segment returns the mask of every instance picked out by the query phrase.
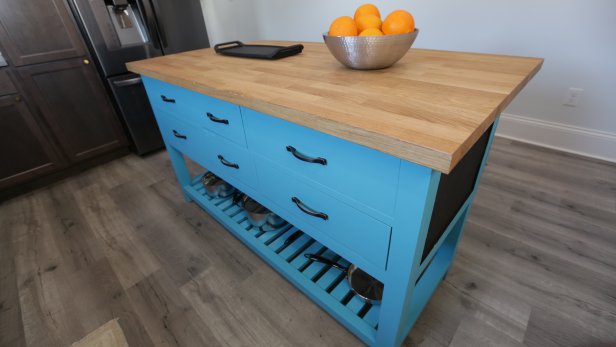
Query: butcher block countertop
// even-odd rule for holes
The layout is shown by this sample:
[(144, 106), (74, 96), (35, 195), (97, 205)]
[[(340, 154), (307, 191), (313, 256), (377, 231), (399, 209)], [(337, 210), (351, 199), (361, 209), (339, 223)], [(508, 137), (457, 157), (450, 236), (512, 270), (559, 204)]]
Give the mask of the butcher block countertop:
[[(409, 50), (408, 54), (392, 67), (384, 70), (360, 71), (348, 69), (335, 60), (323, 43), (303, 43), (305, 47), (303, 54), (275, 61), (238, 58), (218, 55), (210, 48), (127, 63), (130, 71), (173, 84), (323, 132), (448, 174), (470, 148), (541, 67), (544, 59), (521, 57), (416, 49)], [(259, 41), (258, 44), (290, 45), (296, 42)]]

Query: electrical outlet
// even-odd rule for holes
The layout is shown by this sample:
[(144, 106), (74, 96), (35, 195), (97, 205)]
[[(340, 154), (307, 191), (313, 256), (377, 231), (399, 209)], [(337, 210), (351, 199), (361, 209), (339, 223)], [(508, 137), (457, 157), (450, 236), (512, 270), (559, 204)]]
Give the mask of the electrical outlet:
[(563, 99), (563, 105), (574, 107), (577, 107), (580, 101), (582, 94), (584, 91), (584, 89), (571, 87), (567, 91)]

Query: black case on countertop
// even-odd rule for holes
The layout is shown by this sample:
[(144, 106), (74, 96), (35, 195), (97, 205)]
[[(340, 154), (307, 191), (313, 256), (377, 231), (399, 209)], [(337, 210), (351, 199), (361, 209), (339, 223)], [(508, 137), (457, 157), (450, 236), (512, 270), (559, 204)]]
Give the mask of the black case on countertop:
[(239, 41), (233, 41), (229, 42), (221, 43), (214, 46), (216, 53), (229, 56), (249, 58), (274, 60), (295, 55), (301, 53), (304, 47), (302, 44), (298, 44), (289, 46), (257, 45), (246, 45)]

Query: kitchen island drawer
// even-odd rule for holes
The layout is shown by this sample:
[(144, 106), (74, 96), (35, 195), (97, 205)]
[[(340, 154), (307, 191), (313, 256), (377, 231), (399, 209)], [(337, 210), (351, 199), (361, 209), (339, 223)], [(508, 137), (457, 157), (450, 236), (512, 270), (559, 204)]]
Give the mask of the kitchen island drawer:
[(193, 91), (150, 78), (143, 78), (151, 104), (156, 108), (167, 112), (182, 120), (218, 134), (240, 145), (245, 147), (246, 143), (242, 118), (239, 106), (204, 95)]
[(208, 164), (207, 168), (223, 179), (227, 180), (231, 177), (235, 178), (252, 187), (256, 187), (257, 183), (255, 168), (253, 161), (249, 152), (244, 148), (220, 136), (210, 132), (207, 138), (207, 143), (202, 149), (200, 155)]
[(155, 108), (154, 111), (160, 131), (166, 144), (189, 156), (193, 160), (201, 165), (206, 167), (210, 165), (206, 160), (207, 156), (203, 149), (208, 147), (210, 143), (206, 138), (208, 133), (176, 118), (165, 112)]
[(356, 262), (366, 262), (378, 269), (385, 269), (389, 246), (391, 231), (391, 227), (363, 213), (317, 189), (300, 178), (296, 178), (293, 173), (263, 157), (255, 156), (255, 160), (259, 179), (261, 193), (290, 214), (293, 218), (292, 220), (300, 225), (310, 225), (312, 228), (304, 228), (304, 231), (334, 250), (346, 256), (350, 260)]
[(301, 176), (323, 185), (387, 216), (393, 215), (400, 163), (399, 159), (365, 147), (273, 117), (242, 107), (248, 145), (251, 152), (265, 157)]

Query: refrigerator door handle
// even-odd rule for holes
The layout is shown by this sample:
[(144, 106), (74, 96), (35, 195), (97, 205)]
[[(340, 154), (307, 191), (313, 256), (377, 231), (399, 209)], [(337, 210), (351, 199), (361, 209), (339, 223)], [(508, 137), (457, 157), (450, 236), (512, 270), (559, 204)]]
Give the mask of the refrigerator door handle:
[[(157, 20), (156, 22), (157, 28), (158, 33), (162, 47), (165, 48), (168, 46), (167, 41), (162, 21), (161, 20)], [(150, 1), (150, 2), (152, 6), (152, 11), (155, 17), (159, 19), (160, 19), (160, 5), (158, 4), (158, 0), (144, 0), (146, 1)], [(168, 0), (163, 0), (166, 1)], [(159, 13), (156, 12), (158, 11)]]
[(152, 5), (148, 4), (149, 8), (144, 5), (143, 0), (138, 0), (138, 7), (141, 13), (143, 20), (145, 26), (148, 32), (151, 41), (156, 49), (161, 49), (159, 38), (158, 29), (157, 25), (156, 20), (150, 10)]
[(133, 78), (127, 79), (125, 80), (113, 81), (113, 84), (118, 87), (124, 87), (138, 84), (142, 83), (142, 81), (141, 77), (135, 77)]

